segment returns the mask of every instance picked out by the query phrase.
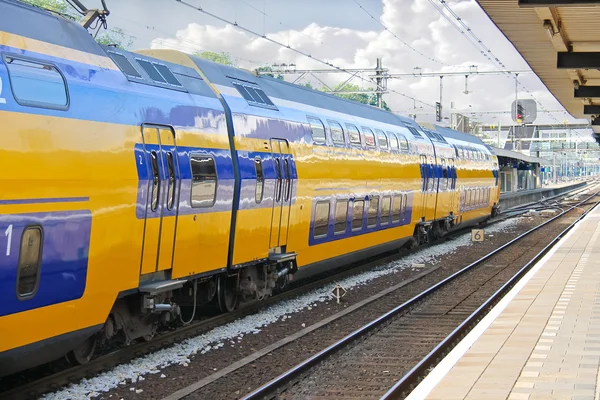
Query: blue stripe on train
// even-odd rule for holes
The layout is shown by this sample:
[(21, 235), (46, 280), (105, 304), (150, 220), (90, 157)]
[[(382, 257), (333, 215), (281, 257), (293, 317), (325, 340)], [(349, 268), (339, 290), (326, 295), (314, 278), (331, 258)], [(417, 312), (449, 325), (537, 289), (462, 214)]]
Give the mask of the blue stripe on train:
[[(80, 298), (85, 291), (88, 262), (92, 216), (89, 210), (64, 211), (0, 215), (0, 292), (0, 316), (11, 314), (63, 302)], [(39, 273), (39, 284), (32, 298), (19, 299), (17, 295), (17, 273), (22, 234), (26, 227), (35, 225), (43, 227), (42, 255)]]
[[(214, 212), (231, 211), (234, 177), (230, 150), (177, 146), (177, 160), (179, 168), (180, 189), (179, 194), (179, 215), (199, 214)], [(215, 161), (217, 172), (216, 202), (210, 207), (192, 208), (190, 203), (192, 175), (190, 161), (191, 154), (204, 154), (212, 156)], [(275, 187), (270, 184), (276, 179), (274, 156), (270, 153), (240, 151), (238, 154), (240, 174), (243, 188), (249, 183), (256, 185), (256, 178), (255, 157), (259, 157), (262, 163), (262, 167), (265, 180), (265, 189)], [(142, 144), (135, 144), (134, 153), (139, 180), (136, 207), (136, 215), (137, 219), (159, 217), (161, 212), (146, 213), (146, 202), (149, 195), (150, 177), (145, 155)], [(258, 205), (253, 198), (241, 198), (239, 203), (247, 205), (241, 208), (269, 208), (273, 206), (273, 201), (271, 193), (265, 192), (263, 201)], [(289, 165), (291, 177), (295, 187), (298, 177), (293, 155), (285, 155), (290, 161)], [(145, 145), (146, 152), (159, 151), (159, 145)], [(174, 210), (169, 211), (165, 209), (162, 215), (174, 215)], [(166, 184), (162, 184), (160, 190), (164, 193), (166, 189)], [(161, 168), (161, 174), (164, 183), (165, 172)], [(293, 204), (295, 199), (291, 199)]]
[[(401, 214), (401, 219), (397, 222), (392, 222), (390, 217), (388, 224), (382, 226), (381, 211), (381, 201), (378, 206), (377, 225), (372, 227), (367, 227), (369, 200), (370, 196), (366, 196), (361, 198), (350, 198), (348, 204), (348, 211), (346, 217), (346, 230), (342, 233), (334, 234), (335, 206), (335, 202), (330, 200), (330, 209), (327, 235), (315, 238), (314, 233), (314, 220), (316, 203), (324, 200), (314, 200), (312, 209), (309, 236), (309, 245), (311, 246), (352, 237), (410, 224), (412, 216), (414, 193), (410, 193), (400, 193), (407, 195), (407, 203), (405, 212)], [(352, 207), (355, 200), (365, 200), (364, 209), (361, 229), (352, 230)]]

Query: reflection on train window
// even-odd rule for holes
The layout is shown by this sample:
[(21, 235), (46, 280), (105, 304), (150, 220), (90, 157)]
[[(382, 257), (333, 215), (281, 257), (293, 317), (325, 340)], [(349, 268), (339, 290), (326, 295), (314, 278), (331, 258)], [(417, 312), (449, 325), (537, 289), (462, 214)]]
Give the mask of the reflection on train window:
[(261, 203), (263, 198), (264, 182), (264, 174), (262, 164), (260, 157), (255, 157), (254, 162), (256, 177), (255, 199), (256, 203)]
[(175, 171), (173, 153), (171, 152), (167, 152), (167, 156), (168, 178), (168, 184), (167, 205), (167, 209), (171, 211), (175, 202)]
[(402, 217), (403, 219), (406, 218), (407, 206), (407, 194), (403, 194), (402, 197), (403, 197), (402, 206)]
[(353, 205), (352, 224), (352, 230), (354, 231), (362, 229), (363, 223), (364, 207), (364, 203), (363, 199), (358, 201), (354, 201)]
[(37, 289), (39, 281), (40, 264), (42, 245), (42, 228), (39, 226), (32, 226), (26, 228), (21, 236), (21, 240), (17, 276), (17, 294), (20, 299), (32, 298)]
[(10, 85), (14, 96), (17, 103), (23, 106), (28, 106), (64, 110), (68, 108), (69, 101), (66, 84), (62, 75), (55, 66), (47, 64), (6, 56), (4, 59), (9, 73)]
[(384, 196), (382, 199), (381, 207), (381, 211), (380, 224), (382, 225), (386, 225), (388, 224), (390, 220), (391, 204), (391, 197), (389, 196)]
[(290, 199), (292, 186), (291, 173), (288, 160), (287, 157), (284, 161), (285, 174), (286, 174), (285, 178), (284, 193), (284, 201), (288, 201)]
[(375, 196), (376, 197), (371, 197), (369, 204), (367, 226), (369, 227), (373, 227), (377, 225), (377, 220), (379, 204), (379, 197)]
[(326, 138), (325, 129), (320, 119), (315, 118), (311, 117), (307, 117), (309, 122), (312, 134), (312, 138), (314, 142), (319, 143), (326, 143)]
[(399, 146), (398, 139), (394, 133), (388, 131), (387, 134), (389, 139), (390, 145), (390, 149), (393, 151), (397, 151), (399, 150)]
[(392, 223), (396, 223), (400, 221), (400, 214), (402, 198), (402, 195), (398, 194), (393, 197), (392, 208)]
[(153, 177), (151, 193), (151, 211), (156, 211), (158, 206), (158, 202), (160, 195), (160, 175), (158, 163), (158, 155), (156, 151), (151, 151), (151, 165)]
[(377, 139), (379, 146), (380, 149), (383, 150), (387, 150), (388, 148), (388, 141), (386, 136), (382, 130), (376, 129), (375, 131), (377, 135)]
[(192, 155), (190, 158), (192, 177), (191, 200), (191, 205), (193, 208), (206, 207), (210, 207), (215, 203), (217, 184), (217, 176), (215, 162), (211, 156), (201, 155)]
[(347, 130), (348, 130), (349, 138), (351, 144), (359, 145), (361, 144), (360, 135), (358, 130), (356, 126), (350, 124), (346, 124)]
[(370, 129), (366, 127), (362, 127), (362, 132), (364, 137), (365, 143), (368, 147), (375, 147), (375, 138), (374, 134)]
[(349, 200), (337, 200), (336, 205), (335, 211), (334, 228), (334, 234), (340, 234), (345, 232), (347, 228), (348, 201)]
[(400, 144), (400, 147), (401, 151), (406, 153), (409, 152), (409, 147), (407, 139), (404, 135), (400, 134), (397, 134)]
[(314, 227), (313, 236), (316, 237), (322, 237), (327, 235), (328, 231), (329, 216), (330, 204), (328, 200), (323, 202), (317, 202), (315, 209)]
[(343, 129), (340, 124), (334, 121), (328, 121), (329, 127), (330, 127), (331, 137), (334, 144), (345, 144), (344, 135)]

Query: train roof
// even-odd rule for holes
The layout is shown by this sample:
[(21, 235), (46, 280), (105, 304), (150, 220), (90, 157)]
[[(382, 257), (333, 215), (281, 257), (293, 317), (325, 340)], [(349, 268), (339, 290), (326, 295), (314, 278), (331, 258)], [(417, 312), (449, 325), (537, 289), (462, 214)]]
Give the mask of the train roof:
[(475, 136), (464, 133), (445, 127), (437, 125), (433, 125), (435, 128), (442, 136), (465, 142), (469, 142), (475, 144), (485, 146), (484, 142)]
[(0, 0), (2, 12), (0, 12), (0, 25), (3, 31), (44, 42), (61, 46), (100, 56), (105, 56), (103, 50), (83, 27), (75, 22), (55, 13), (15, 0)]
[(257, 85), (271, 98), (280, 99), (304, 104), (320, 108), (395, 125), (402, 125), (403, 120), (396, 115), (376, 107), (346, 99), (268, 76), (257, 76), (246, 70), (220, 64), (198, 57), (192, 56), (193, 60), (206, 76), (208, 80), (215, 84), (232, 87), (235, 81), (245, 82)]

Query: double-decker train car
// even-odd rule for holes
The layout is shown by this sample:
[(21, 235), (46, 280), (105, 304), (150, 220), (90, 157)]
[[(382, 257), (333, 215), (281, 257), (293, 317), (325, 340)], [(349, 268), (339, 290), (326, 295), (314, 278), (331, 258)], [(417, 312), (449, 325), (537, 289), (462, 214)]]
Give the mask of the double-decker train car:
[(3, 189), (0, 195), (0, 347), (0, 377), (63, 357), (74, 363), (87, 363), (99, 341), (118, 340), (125, 342), (151, 338), (162, 325), (190, 322), (200, 305), (214, 301), (224, 311), (234, 310), (242, 300), (266, 298), (292, 278), (296, 279), (408, 245), (418, 245), (458, 227), (483, 221), (497, 211), (499, 195), (496, 158), (479, 139), (439, 126), (419, 126), (415, 121), (372, 107), (171, 50), (125, 51), (97, 44), (83, 27), (61, 16), (11, 0), (0, 0), (0, 161)]

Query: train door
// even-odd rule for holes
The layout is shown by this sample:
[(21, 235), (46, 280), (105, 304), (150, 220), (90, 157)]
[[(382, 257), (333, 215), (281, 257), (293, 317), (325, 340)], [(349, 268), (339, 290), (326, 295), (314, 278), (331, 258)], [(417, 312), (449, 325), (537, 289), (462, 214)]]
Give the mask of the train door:
[(427, 158), (425, 155), (420, 155), (420, 162), (421, 180), (422, 178), (421, 187), (421, 196), (420, 213), (419, 218), (425, 219), (426, 215), (427, 199), (428, 169)]
[(456, 186), (456, 172), (453, 158), (447, 159), (447, 164), (448, 174), (449, 178), (448, 189), (450, 193), (450, 210), (454, 212), (455, 211), (456, 199), (455, 184)]
[(141, 275), (172, 269), (176, 225), (179, 205), (179, 193), (181, 177), (177, 156), (177, 150), (174, 131), (169, 127), (147, 125), (143, 127), (142, 133), (143, 141), (143, 151), (137, 156), (141, 169), (146, 171), (148, 179), (144, 193), (145, 201), (142, 205), (145, 209), (144, 241), (142, 246), (141, 265)]
[(281, 247), (287, 245), (287, 235), (289, 222), (293, 181), (292, 177), (293, 161), (290, 155), (289, 144), (286, 139), (280, 139), (272, 138), (270, 142), (273, 161), (273, 167), (275, 171), (275, 179), (270, 240), (270, 249)]
[(429, 156), (426, 158), (427, 162), (427, 185), (425, 194), (426, 198), (425, 220), (430, 221), (435, 219), (436, 204), (437, 190), (437, 184), (438, 180), (436, 177), (436, 167), (437, 169), (434, 156)]

